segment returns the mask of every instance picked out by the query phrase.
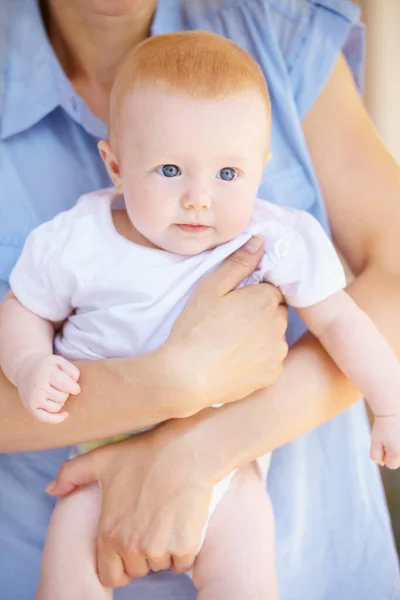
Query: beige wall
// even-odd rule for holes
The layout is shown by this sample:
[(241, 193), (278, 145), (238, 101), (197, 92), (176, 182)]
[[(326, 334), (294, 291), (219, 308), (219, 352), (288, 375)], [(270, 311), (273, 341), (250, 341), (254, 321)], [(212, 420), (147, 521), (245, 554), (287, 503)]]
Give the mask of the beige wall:
[(362, 8), (362, 18), (367, 26), (367, 64), (365, 97), (368, 108), (377, 127), (385, 143), (396, 159), (400, 163), (400, 0), (358, 0)]

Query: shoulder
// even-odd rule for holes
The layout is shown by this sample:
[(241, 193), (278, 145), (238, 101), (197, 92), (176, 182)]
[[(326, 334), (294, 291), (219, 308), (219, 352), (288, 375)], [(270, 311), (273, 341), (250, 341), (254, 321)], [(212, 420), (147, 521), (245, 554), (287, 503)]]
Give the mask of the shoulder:
[[(290, 64), (294, 59), (300, 44), (311, 27), (315, 26), (321, 30), (329, 27), (334, 30), (347, 25), (356, 23), (359, 19), (360, 9), (355, 3), (349, 0), (159, 0), (158, 7), (158, 14), (160, 25), (167, 20), (167, 15), (174, 18), (187, 28), (201, 24), (208, 27), (216, 25), (222, 18), (226, 26), (226, 30), (220, 34), (230, 37), (231, 24), (236, 23), (237, 44), (244, 43), (244, 32), (243, 27), (247, 27), (247, 35), (252, 37), (258, 32), (260, 39), (264, 39), (263, 45), (267, 47), (270, 37), (266, 33), (272, 34), (277, 41), (284, 57)], [(325, 32), (329, 38), (329, 31)]]
[(317, 219), (305, 211), (286, 206), (278, 205), (265, 201), (257, 199), (252, 218), (247, 230), (253, 235), (262, 235), (265, 245), (265, 253), (276, 266), (282, 262), (293, 261), (293, 257), (297, 257), (296, 263), (299, 256), (311, 255), (318, 251), (325, 255), (334, 251), (331, 241)]
[(303, 211), (298, 210), (285, 205), (281, 205), (257, 198), (251, 220), (248, 227), (249, 231), (254, 234), (258, 232), (267, 236), (271, 232), (283, 233), (295, 229), (297, 220)]
[(256, 275), (258, 281), (265, 280), (269, 281), (280, 288), (288, 304), (297, 307), (304, 307), (317, 303), (345, 286), (346, 282), (344, 271), (333, 245), (326, 233), (316, 219), (305, 211), (265, 203), (265, 206), (257, 205), (258, 215), (254, 223), (255, 232), (263, 236), (265, 243), (265, 252)]
[(29, 234), (27, 242), (37, 248), (41, 247), (42, 251), (65, 251), (71, 244), (75, 246), (76, 238), (82, 238), (82, 229), (85, 233), (84, 239), (85, 243), (92, 237), (94, 232), (98, 229), (97, 225), (102, 215), (111, 209), (111, 203), (113, 199), (113, 189), (105, 189), (99, 191), (87, 193), (81, 196), (76, 204), (70, 209), (59, 213), (52, 219), (41, 224)]
[(359, 13), (359, 9), (355, 3), (350, 0), (159, 0), (158, 5), (158, 11), (177, 11), (198, 18), (209, 18), (221, 11), (228, 11), (243, 8), (247, 14), (251, 15), (262, 7), (270, 12), (276, 20), (277, 26), (280, 27), (282, 22), (302, 22), (307, 19), (311, 10), (319, 8), (341, 16), (345, 18), (352, 19), (355, 15)]
[(321, 90), (336, 61), (339, 52), (344, 51), (352, 68), (356, 81), (361, 84), (363, 64), (363, 39), (359, 22), (360, 8), (349, 0), (159, 0), (155, 34), (169, 30), (198, 29), (210, 30), (229, 38), (248, 51), (259, 63), (268, 79), (288, 79), (300, 116), (304, 116)]
[(72, 215), (75, 220), (78, 216), (81, 217), (85, 215), (95, 217), (111, 209), (111, 205), (116, 197), (116, 193), (114, 188), (106, 188), (98, 190), (92, 191), (82, 195), (74, 207), (65, 213)]
[(114, 197), (114, 192), (112, 188), (109, 188), (87, 193), (81, 196), (73, 207), (58, 214), (51, 220), (41, 225), (53, 229), (61, 229), (65, 227), (69, 228), (73, 227), (75, 223), (80, 222), (83, 217), (95, 218), (110, 208)]
[(322, 30), (329, 25), (334, 28), (342, 24), (358, 22), (361, 9), (353, 2), (349, 0), (263, 0), (268, 5), (275, 33), (278, 37), (283, 54), (289, 64), (292, 63), (298, 50), (298, 41), (314, 26)]

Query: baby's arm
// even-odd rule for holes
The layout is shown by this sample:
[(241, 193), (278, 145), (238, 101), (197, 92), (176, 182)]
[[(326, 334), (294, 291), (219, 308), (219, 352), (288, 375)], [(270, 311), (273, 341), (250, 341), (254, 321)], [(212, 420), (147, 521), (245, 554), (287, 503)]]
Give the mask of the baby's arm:
[(371, 458), (381, 465), (385, 464), (385, 458), (390, 459), (391, 468), (400, 466), (400, 365), (394, 353), (368, 316), (363, 312), (345, 291), (339, 291), (326, 299), (310, 307), (296, 309), (308, 328), (318, 339), (339, 367), (356, 385), (367, 401), (375, 416), (375, 421), (372, 432)]
[(53, 344), (54, 332), (56, 325), (38, 316), (24, 307), (10, 291), (0, 306), (0, 365), (5, 375), (18, 389), (21, 401), (27, 410), (40, 421), (53, 424), (60, 423), (66, 419), (69, 414), (61, 409), (70, 394), (77, 395), (80, 391), (80, 387), (77, 382), (79, 377), (79, 369), (63, 358), (53, 354)]

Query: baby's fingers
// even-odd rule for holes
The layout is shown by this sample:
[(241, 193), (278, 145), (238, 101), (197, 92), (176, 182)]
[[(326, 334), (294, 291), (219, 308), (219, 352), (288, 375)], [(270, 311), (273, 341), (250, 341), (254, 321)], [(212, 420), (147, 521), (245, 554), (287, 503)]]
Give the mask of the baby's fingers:
[(68, 413), (64, 411), (63, 412), (53, 413), (48, 412), (47, 410), (38, 408), (33, 411), (34, 416), (42, 423), (51, 424), (59, 424), (63, 422), (68, 417)]
[(70, 362), (64, 358), (60, 356), (57, 356), (57, 363), (56, 363), (60, 369), (68, 375), (69, 375), (72, 380), (76, 382), (79, 379), (80, 373), (79, 369), (74, 365)]
[[(39, 409), (42, 409), (50, 413), (55, 414), (53, 413), (58, 413), (62, 410), (65, 400), (62, 402), (58, 402), (48, 398), (41, 400)], [(64, 394), (65, 398), (67, 398), (68, 397)]]
[(384, 463), (387, 468), (392, 469), (396, 469), (400, 467), (400, 454), (392, 451), (387, 451), (384, 458)]
[(378, 464), (378, 465), (383, 466), (384, 464), (384, 456), (385, 454), (383, 446), (381, 443), (372, 439), (371, 443), (370, 454), (370, 458)]
[(70, 375), (60, 368), (55, 368), (50, 375), (49, 382), (52, 387), (61, 392), (68, 394), (76, 395), (80, 393), (80, 386)]
[(60, 391), (51, 385), (48, 385), (44, 391), (46, 399), (53, 402), (53, 403), (57, 403), (59, 408), (65, 403), (68, 397), (68, 393)]

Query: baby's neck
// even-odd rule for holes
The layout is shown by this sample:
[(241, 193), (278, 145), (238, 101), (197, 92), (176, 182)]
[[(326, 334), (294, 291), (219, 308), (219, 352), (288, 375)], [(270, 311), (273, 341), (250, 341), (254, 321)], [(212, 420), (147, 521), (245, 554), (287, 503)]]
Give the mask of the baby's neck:
[(111, 212), (114, 226), (119, 235), (120, 235), (129, 241), (141, 246), (156, 249), (161, 249), (155, 245), (142, 235), (134, 226), (129, 218), (127, 211), (124, 209), (113, 209)]

